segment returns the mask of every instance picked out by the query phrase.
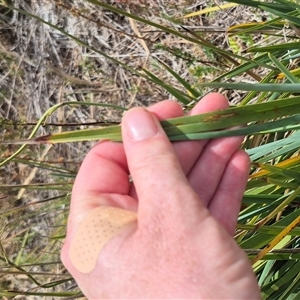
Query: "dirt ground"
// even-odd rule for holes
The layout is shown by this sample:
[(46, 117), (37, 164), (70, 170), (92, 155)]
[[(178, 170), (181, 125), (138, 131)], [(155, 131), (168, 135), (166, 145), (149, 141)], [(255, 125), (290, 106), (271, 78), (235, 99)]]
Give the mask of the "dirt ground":
[[(98, 102), (112, 104), (128, 108), (135, 106), (147, 106), (167, 98), (173, 98), (161, 87), (138, 77), (118, 63), (96, 52), (92, 48), (102, 51), (106, 55), (135, 70), (145, 68), (153, 72), (161, 79), (182, 90), (184, 89), (174, 77), (158, 65), (158, 60), (163, 62), (190, 83), (212, 80), (220, 68), (205, 50), (199, 47), (145, 24), (130, 19), (94, 5), (87, 1), (80, 0), (62, 1), (11, 0), (0, 2), (0, 140), (22, 138), (27, 137), (33, 126), (51, 106), (67, 101)], [(238, 23), (263, 20), (264, 16), (242, 7), (235, 7), (187, 19), (182, 18), (186, 13), (225, 3), (221, 1), (185, 1), (142, 0), (138, 1), (104, 1), (108, 4), (177, 30), (183, 30), (180, 24), (193, 31), (202, 31), (205, 38), (215, 45), (224, 49), (231, 48), (226, 32), (227, 28)], [(77, 128), (86, 128), (88, 123), (99, 122), (119, 122), (122, 114), (119, 110), (82, 105), (72, 108), (65, 106), (47, 119), (49, 125), (41, 127), (37, 135)], [(29, 146), (20, 158), (58, 163), (74, 175), (87, 151), (95, 143), (85, 142), (51, 146)], [(51, 176), (51, 172), (20, 160), (8, 164), (0, 170), (0, 184), (9, 184), (56, 183), (57, 177)], [(0, 190), (0, 210), (6, 211), (11, 208), (25, 206), (35, 201), (39, 201), (62, 195), (60, 190), (20, 190)], [(38, 250), (37, 245), (46, 245), (48, 241), (43, 239), (57, 222), (57, 212), (49, 211), (50, 207), (42, 209), (38, 217), (30, 207), (23, 210), (22, 214), (33, 216), (25, 221), (22, 217), (22, 230), (34, 227), (39, 234), (33, 241), (31, 247)], [(11, 258), (16, 256), (16, 249), (9, 246), (13, 233), (7, 231), (7, 224), (17, 222), (12, 214), (8, 219), (1, 219), (0, 224), (0, 237), (7, 242), (4, 247)], [(23, 275), (8, 275), (1, 279), (6, 289), (29, 289), (28, 281), (23, 281)], [(207, 66), (199, 79), (191, 70), (190, 61), (169, 53), (166, 48), (197, 59), (195, 64)], [(19, 148), (15, 146), (0, 145), (0, 157), (2, 161)], [(233, 101), (239, 101), (242, 95), (237, 93), (226, 94)], [(62, 30), (91, 46), (89, 48), (69, 37)], [(42, 299), (42, 296), (22, 296), (14, 299)], [(69, 282), (62, 289), (72, 288), (75, 282)], [(55, 25), (56, 29), (42, 22), (38, 18)], [(57, 271), (65, 274), (63, 267), (59, 264)], [(16, 10), (7, 9), (6, 4), (14, 6)], [(241, 52), (246, 45), (239, 41)], [(21, 231), (20, 227), (16, 225), (14, 231)], [(77, 124), (72, 126), (66, 124)]]
[[(6, 120), (18, 122), (34, 123), (52, 106), (61, 102), (75, 101), (108, 103), (128, 108), (140, 105), (146, 106), (171, 97), (163, 88), (134, 75), (119, 64), (77, 43), (58, 30), (16, 10), (12, 11), (0, 5), (1, 22), (0, 29), (0, 70), (1, 74), (0, 85), (0, 117)], [(184, 89), (173, 76), (158, 66), (157, 60), (162, 61), (191, 84), (201, 81), (208, 81), (223, 68), (217, 64), (204, 49), (149, 26), (111, 12), (81, 0), (65, 1), (26, 1), (10, 0), (11, 4), (54, 25), (109, 56), (136, 70), (146, 68), (163, 80), (182, 90)], [(230, 47), (226, 29), (235, 24), (252, 21), (261, 21), (264, 16), (239, 6), (187, 19), (182, 18), (185, 13), (200, 10), (213, 5), (221, 5), (225, 1), (143, 1), (123, 1), (105, 1), (114, 6), (174, 29), (181, 30), (181, 25), (190, 30), (201, 31), (207, 40), (218, 47), (225, 49)], [(86, 107), (71, 108), (64, 107), (48, 118), (47, 122), (57, 124), (83, 124), (97, 121), (118, 122), (121, 116), (119, 111), (104, 108)], [(66, 145), (55, 147), (55, 156), (60, 156), (67, 161), (76, 158), (77, 162), (81, 161), (90, 145), (83, 143), (76, 145)], [(207, 71), (202, 73), (200, 78), (192, 74), (188, 61), (171, 55), (163, 47), (172, 48), (184, 55), (198, 59), (197, 65), (208, 66)], [(44, 126), (39, 130), (38, 135), (68, 129), (57, 126)], [(27, 137), (25, 128), (19, 127), (15, 137)], [(1, 139), (10, 139), (11, 132), (3, 130)], [(229, 94), (230, 100), (239, 101), (240, 94)], [(8, 156), (14, 149), (6, 149), (4, 155)], [(11, 178), (4, 177), (3, 182), (11, 182)], [(239, 41), (238, 46), (243, 50), (243, 42)], [(170, 22), (179, 20), (182, 24)]]

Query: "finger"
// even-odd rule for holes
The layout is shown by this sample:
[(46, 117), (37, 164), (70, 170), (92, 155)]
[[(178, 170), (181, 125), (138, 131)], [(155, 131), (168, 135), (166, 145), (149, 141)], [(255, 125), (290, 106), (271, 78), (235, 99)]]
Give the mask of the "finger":
[[(109, 193), (128, 194), (129, 185), (128, 178), (128, 171), (127, 162), (123, 146), (121, 143), (112, 143), (108, 141), (101, 141), (94, 147), (90, 151), (85, 158), (81, 166), (75, 181), (73, 191), (73, 195), (86, 195), (97, 196), (104, 193)], [(149, 110), (154, 112), (160, 119), (176, 117), (183, 114), (182, 109), (179, 104), (173, 101), (164, 101), (149, 108)]]
[[(173, 147), (157, 119), (152, 114), (141, 108), (137, 108), (128, 112), (124, 117), (122, 123), (122, 133), (123, 141), (129, 168), (136, 190), (139, 200), (139, 210), (138, 214), (143, 216), (140, 220), (144, 220), (144, 218), (152, 218), (162, 214), (163, 206), (167, 211), (172, 219), (172, 213), (176, 214), (182, 209), (183, 201), (186, 194), (195, 195), (194, 200), (184, 202), (186, 203), (199, 202), (194, 192), (188, 183), (185, 175), (182, 170), (181, 166)], [(164, 194), (165, 189), (168, 193)]]
[(244, 193), (247, 182), (249, 170), (250, 163), (249, 156), (243, 151), (239, 149), (234, 155), (228, 164), (226, 170), (218, 187), (217, 191), (214, 196), (214, 200), (210, 202), (209, 209), (212, 215), (223, 225), (230, 235), (233, 235), (236, 227), (237, 218), (240, 210), (241, 201)]
[[(177, 142), (173, 143), (173, 146), (182, 168), (185, 174), (187, 175), (197, 160), (208, 141), (209, 140), (202, 140), (200, 141), (189, 141)], [(195, 107), (191, 111), (188, 115), (194, 115), (213, 111), (227, 108), (229, 105), (227, 99), (219, 93), (212, 93), (202, 98)], [(146, 110), (153, 112), (159, 120), (181, 116), (183, 115), (182, 108), (176, 102), (172, 101), (164, 101), (148, 108)], [(131, 190), (131, 194), (136, 197), (135, 189), (133, 184)]]
[[(108, 141), (104, 141), (99, 143), (94, 147), (90, 151), (85, 158), (76, 177), (72, 192), (71, 211), (76, 207), (76, 210), (80, 212), (87, 211), (97, 206), (102, 205), (101, 200), (95, 204), (94, 199), (96, 199), (102, 194), (117, 193), (123, 195), (128, 194), (129, 188), (128, 171), (127, 169), (126, 158), (123, 147), (121, 143), (112, 143)], [(83, 197), (87, 199), (91, 199), (91, 201), (82, 201)]]
[(159, 120), (164, 120), (169, 118), (173, 118), (183, 116), (183, 110), (181, 106), (177, 102), (170, 100), (165, 100), (161, 102), (160, 102), (149, 107), (147, 107), (147, 110), (154, 114)]
[[(128, 177), (129, 173), (124, 149), (122, 143), (114, 143), (107, 141), (101, 141), (94, 147), (90, 151), (85, 158), (80, 168), (73, 187), (69, 222), (77, 223), (92, 209), (99, 206), (114, 206), (136, 211), (137, 206), (137, 202), (132, 201), (131, 197), (120, 197), (117, 195), (130, 195), (134, 194), (130, 185)], [(183, 115), (182, 107), (177, 103), (170, 100), (166, 100), (150, 107), (149, 110), (153, 111), (160, 119), (171, 118)]]
[[(158, 119), (159, 120), (163, 120), (171, 118), (179, 117), (184, 115), (182, 107), (176, 102), (175, 102), (171, 100), (165, 100), (149, 107), (147, 107), (147, 110), (154, 114)], [(136, 199), (138, 198), (136, 193), (135, 186), (136, 185), (131, 185), (130, 194), (130, 195)]]
[(235, 152), (238, 150), (243, 139), (243, 137), (230, 137), (228, 138), (216, 139), (209, 142), (203, 150), (201, 156), (198, 161), (197, 161), (188, 175), (188, 178), (191, 185), (197, 193), (207, 207), (213, 197), (225, 170), (226, 170), (227, 166)]
[[(128, 194), (130, 186), (127, 178), (128, 174), (126, 158), (122, 144), (106, 142), (100, 142), (90, 151), (84, 160), (78, 174), (74, 184), (71, 211), (75, 205), (77, 211), (84, 212), (99, 205), (108, 205), (108, 203), (101, 203), (101, 199), (95, 203), (94, 200), (90, 201), (80, 201), (80, 195), (90, 195), (89, 199), (97, 199), (97, 196), (103, 193), (111, 193)], [(188, 171), (199, 153), (199, 146), (203, 146), (204, 142), (180, 142), (175, 144), (175, 150), (183, 167)], [(184, 115), (181, 106), (177, 103), (170, 100), (166, 100), (149, 107), (148, 110), (154, 113), (160, 120), (168, 118), (178, 117)], [(220, 94), (212, 94), (203, 98), (197, 106), (192, 110), (192, 114), (224, 108), (227, 104), (227, 100)]]
[[(188, 141), (178, 142), (174, 143), (174, 147), (179, 159), (184, 172), (187, 175), (201, 154), (205, 146), (208, 142), (208, 140), (202, 140), (198, 141)], [(224, 96), (218, 93), (212, 93), (202, 98), (189, 114), (190, 115), (196, 115), (219, 110), (227, 108), (229, 106), (228, 101)]]

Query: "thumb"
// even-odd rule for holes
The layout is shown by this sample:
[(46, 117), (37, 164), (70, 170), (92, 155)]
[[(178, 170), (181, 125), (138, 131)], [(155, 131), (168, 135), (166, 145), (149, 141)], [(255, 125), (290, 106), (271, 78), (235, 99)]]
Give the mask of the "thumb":
[(122, 123), (122, 130), (123, 142), (128, 164), (129, 170), (133, 180), (139, 202), (139, 206), (138, 213), (140, 222), (146, 218), (157, 218), (160, 213), (165, 219), (168, 215), (171, 218), (177, 217), (179, 213), (186, 210), (186, 205), (195, 212), (195, 203), (199, 208), (199, 198), (191, 187), (182, 169), (178, 158), (172, 145), (155, 115), (142, 108), (134, 108), (127, 112), (123, 118)]

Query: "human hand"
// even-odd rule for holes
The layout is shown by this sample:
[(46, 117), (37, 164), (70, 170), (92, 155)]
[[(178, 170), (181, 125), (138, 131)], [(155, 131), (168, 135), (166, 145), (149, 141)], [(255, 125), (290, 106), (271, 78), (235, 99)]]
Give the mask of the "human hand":
[[(157, 120), (175, 117), (183, 115), (181, 107), (173, 101), (164, 101), (146, 109), (136, 108), (126, 113), (122, 122), (123, 144), (104, 141), (97, 144), (88, 154), (82, 164), (73, 188), (66, 240), (61, 255), (63, 263), (75, 279), (85, 296), (91, 299), (260, 299), (259, 289), (248, 259), (232, 238), (234, 231), (242, 197), (248, 177), (249, 159), (246, 153), (238, 148), (243, 138), (235, 137), (201, 141), (189, 141), (170, 143)], [(70, 257), (70, 251), (80, 225), (91, 211), (100, 206), (116, 207), (137, 212), (137, 221), (126, 227), (107, 243), (100, 252), (91, 273), (83, 273), (75, 267)], [(210, 94), (202, 99), (192, 111), (192, 115), (227, 108), (229, 102), (220, 94)], [(132, 177), (133, 185), (128, 180), (129, 173)], [(82, 245), (87, 248), (91, 245)]]

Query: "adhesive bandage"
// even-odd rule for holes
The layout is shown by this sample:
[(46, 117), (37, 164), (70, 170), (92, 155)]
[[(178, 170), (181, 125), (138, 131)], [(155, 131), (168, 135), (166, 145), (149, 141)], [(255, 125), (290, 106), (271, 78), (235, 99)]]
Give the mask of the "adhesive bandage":
[(79, 226), (79, 228), (74, 237), (69, 252), (70, 258), (74, 266), (82, 273), (90, 273), (94, 268), (97, 262), (98, 256), (105, 244), (123, 230), (127, 225), (131, 224), (137, 220), (137, 213), (132, 211), (127, 210), (114, 207), (108, 207), (102, 206), (91, 211), (85, 218)]

